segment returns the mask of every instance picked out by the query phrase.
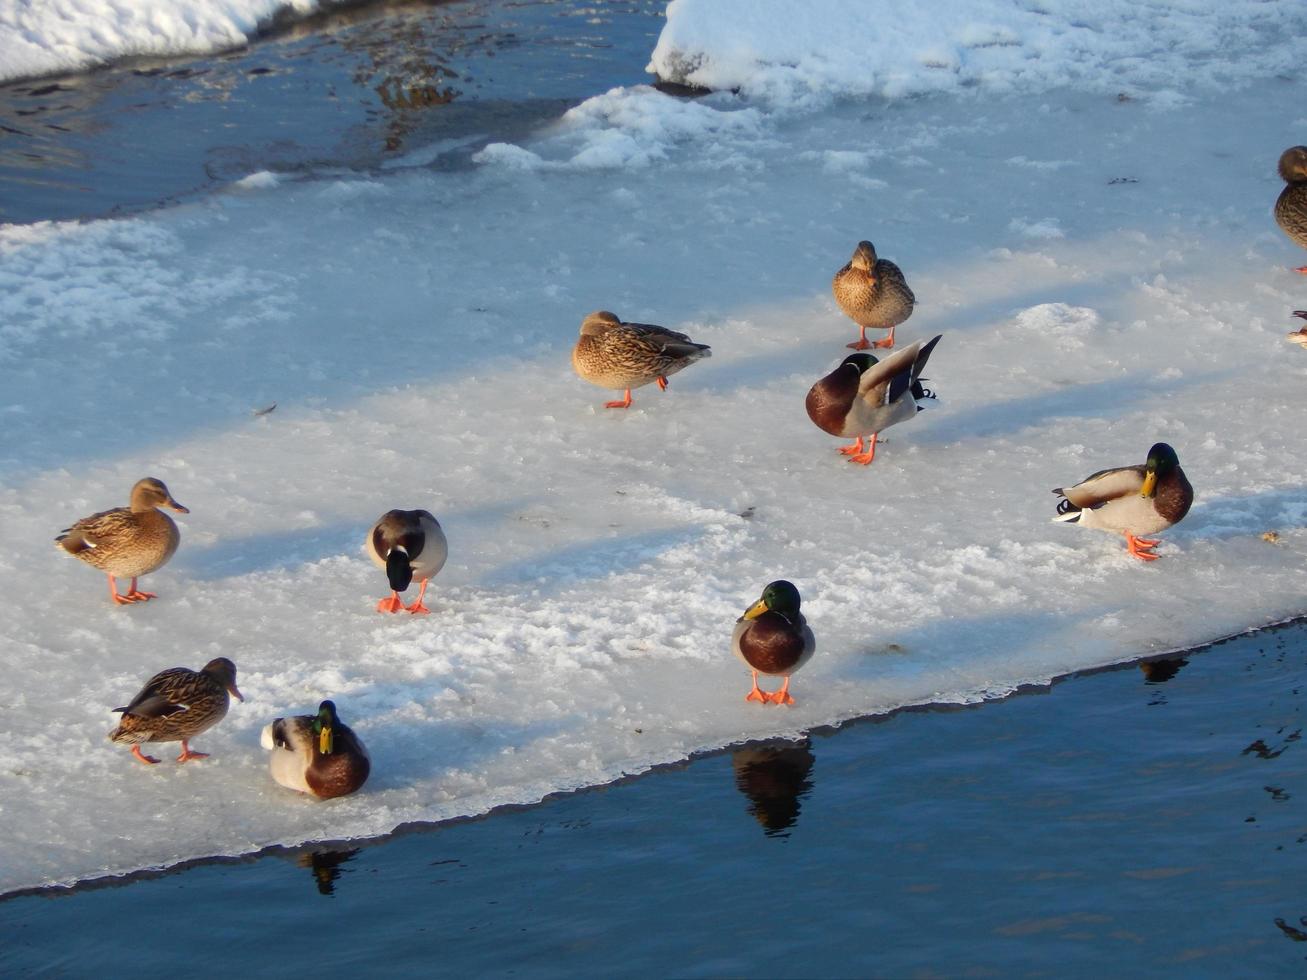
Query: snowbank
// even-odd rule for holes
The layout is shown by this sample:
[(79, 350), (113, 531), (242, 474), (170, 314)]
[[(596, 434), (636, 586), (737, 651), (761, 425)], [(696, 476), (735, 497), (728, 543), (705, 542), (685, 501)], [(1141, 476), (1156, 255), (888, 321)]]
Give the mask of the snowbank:
[(0, 81), (83, 70), (126, 57), (201, 54), (242, 46), (277, 16), (310, 14), (325, 5), (319, 0), (132, 0), (128, 3), (105, 0), (0, 0)]
[(918, 5), (876, 0), (671, 0), (666, 23), (648, 68), (665, 80), (714, 89), (733, 89), (777, 103), (806, 103), (815, 98), (880, 96), (890, 98), (982, 85), (993, 90), (1037, 91), (1070, 84), (1102, 91), (1145, 89), (1154, 92), (1221, 86), (1282, 73), (1297, 74), (1307, 48), (1303, 35), (1307, 12), (1297, 0), (1235, 0), (1218, 4), (1181, 0), (1106, 0), (1088, 5), (1076, 0), (942, 0)]

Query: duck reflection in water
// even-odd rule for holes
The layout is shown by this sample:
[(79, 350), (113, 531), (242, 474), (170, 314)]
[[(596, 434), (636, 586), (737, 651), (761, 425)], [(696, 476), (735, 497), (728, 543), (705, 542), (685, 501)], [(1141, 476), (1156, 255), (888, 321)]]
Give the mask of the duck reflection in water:
[(747, 746), (732, 753), (732, 761), (737, 789), (750, 800), (749, 810), (768, 836), (788, 836), (787, 832), (797, 821), (801, 808), (801, 801), (812, 789), (810, 774), (815, 760), (807, 739), (800, 742), (780, 742)]
[(1157, 684), (1164, 683), (1174, 678), (1181, 669), (1189, 663), (1185, 657), (1177, 657), (1148, 661), (1140, 661), (1139, 666), (1147, 684)]
[(342, 873), (341, 865), (349, 861), (358, 854), (359, 848), (339, 850), (317, 850), (300, 854), (297, 858), (297, 865), (311, 870), (319, 894), (330, 897), (334, 894), (335, 883), (340, 877)]

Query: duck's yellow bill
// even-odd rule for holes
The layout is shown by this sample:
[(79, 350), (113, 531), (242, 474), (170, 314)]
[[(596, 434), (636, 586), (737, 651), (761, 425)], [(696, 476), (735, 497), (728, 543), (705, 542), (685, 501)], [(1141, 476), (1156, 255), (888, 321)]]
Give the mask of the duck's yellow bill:
[(333, 743), (332, 730), (329, 726), (324, 726), (321, 730), (319, 736), (319, 750), (321, 754), (330, 754), (331, 752)]
[(754, 619), (768, 611), (765, 601), (760, 599), (744, 613), (742, 618), (748, 620)]
[(1157, 476), (1155, 471), (1151, 471), (1146, 474), (1143, 485), (1141, 489), (1141, 496), (1146, 497), (1152, 497), (1155, 492), (1155, 487)]

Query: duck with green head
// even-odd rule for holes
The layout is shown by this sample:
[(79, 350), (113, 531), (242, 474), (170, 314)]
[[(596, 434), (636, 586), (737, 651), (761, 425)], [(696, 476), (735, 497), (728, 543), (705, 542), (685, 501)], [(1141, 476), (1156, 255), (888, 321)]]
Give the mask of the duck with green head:
[[(886, 428), (914, 417), (921, 408), (935, 399), (934, 393), (922, 387), (920, 375), (942, 334), (923, 344), (916, 342), (880, 360), (868, 352), (848, 355), (832, 372), (815, 383), (807, 395), (805, 406), (811, 420), (829, 434), (845, 438), (856, 437), (854, 444), (840, 448), (840, 452), (851, 457), (851, 462), (867, 465), (874, 460), (878, 434)], [(871, 437), (865, 451), (862, 440)]]
[[(815, 650), (815, 637), (800, 610), (801, 600), (798, 589), (789, 581), (779, 580), (767, 584), (760, 599), (747, 609), (735, 625), (732, 640), (733, 652), (752, 672), (752, 688), (745, 701), (792, 705), (795, 701), (788, 692), (790, 677), (810, 660)], [(776, 692), (763, 692), (758, 685), (758, 674), (784, 677), (782, 687)]]
[(276, 782), (286, 787), (324, 800), (353, 793), (363, 785), (370, 773), (370, 757), (360, 738), (341, 721), (333, 700), (323, 700), (317, 714), (276, 719), (264, 728), (261, 735), (261, 746), (271, 751), (270, 772)]
[(1166, 530), (1186, 517), (1193, 500), (1193, 489), (1180, 465), (1176, 451), (1166, 443), (1157, 443), (1150, 449), (1145, 464), (1115, 468), (1097, 472), (1075, 486), (1052, 490), (1064, 498), (1058, 503), (1056, 520), (1121, 534), (1126, 538), (1129, 554), (1143, 561), (1153, 561), (1159, 557), (1152, 550), (1160, 541), (1143, 537)]

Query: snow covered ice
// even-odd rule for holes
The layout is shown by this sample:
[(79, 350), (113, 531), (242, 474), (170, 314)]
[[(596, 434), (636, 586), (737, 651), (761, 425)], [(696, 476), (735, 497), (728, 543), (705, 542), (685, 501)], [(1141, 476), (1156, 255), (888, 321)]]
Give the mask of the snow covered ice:
[[(1307, 292), (1297, 251), (1271, 219), (1279, 151), (1307, 136), (1303, 81), (1279, 76), (1287, 57), (1304, 63), (1302, 4), (1139, 4), (1127, 38), (1103, 10), (1095, 50), (1047, 49), (1067, 70), (977, 72), (947, 97), (886, 98), (934, 91), (937, 66), (886, 55), (902, 84), (855, 80), (811, 51), (775, 49), (782, 26), (803, 42), (809, 26), (757, 2), (754, 74), (704, 78), (742, 88), (686, 103), (641, 87), (598, 95), (522, 146), (486, 146), (473, 170), (245, 180), (219, 196), (130, 219), (0, 228), (0, 580), (7, 680), (0, 697), (0, 891), (290, 843), (371, 835), (606, 781), (706, 749), (930, 701), (970, 702), (1071, 671), (1189, 645), (1301, 613), (1307, 578), (1307, 435), (1299, 422), (1307, 355), (1282, 339)], [(848, 465), (803, 411), (807, 388), (841, 359), (857, 329), (834, 307), (829, 279), (863, 237), (902, 267), (919, 301), (899, 343), (943, 333), (926, 373), (943, 404), (888, 432), (870, 469)], [(1197, 492), (1193, 510), (1144, 566), (1113, 536), (1052, 523), (1056, 488), (1107, 466), (1137, 463), (1157, 440), (1172, 443)], [(124, 503), (133, 481), (157, 475), (186, 503), (179, 554), (142, 584), (161, 597), (143, 607), (111, 607), (102, 576), (54, 549), (52, 537), (76, 517)], [(117, 706), (164, 666), (199, 667), (217, 655), (235, 660), (245, 701), (194, 745), (212, 759), (146, 768), (106, 740)], [(714, 353), (620, 413), (599, 408), (608, 395), (572, 375), (568, 356), (583, 315), (598, 308), (687, 332)], [(323, 805), (273, 784), (258, 733), (274, 716), (309, 711), (330, 696), (373, 754), (374, 774), (361, 794)], [(792, 684), (793, 709), (745, 704), (749, 677), (729, 651), (733, 620), (778, 576), (797, 583), (819, 652)], [(362, 552), (365, 530), (389, 507), (431, 509), (449, 535), (449, 563), (427, 591), (428, 618), (376, 614), (387, 581)], [(679, 0), (657, 50), (699, 51), (716, 70), (742, 71), (704, 5)], [(894, 48), (947, 52), (958, 37), (939, 17)], [(1030, 6), (975, 9), (1030, 48)], [(1175, 41), (1198, 36), (1206, 12), (1222, 37), (1206, 54)], [(765, 80), (768, 58), (797, 65), (804, 85)], [(1064, 4), (1042, 3), (1045, 31), (1069, 33)]]

